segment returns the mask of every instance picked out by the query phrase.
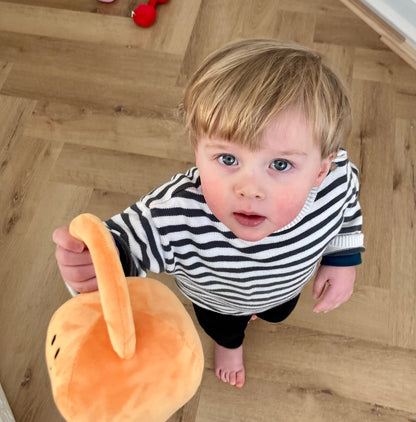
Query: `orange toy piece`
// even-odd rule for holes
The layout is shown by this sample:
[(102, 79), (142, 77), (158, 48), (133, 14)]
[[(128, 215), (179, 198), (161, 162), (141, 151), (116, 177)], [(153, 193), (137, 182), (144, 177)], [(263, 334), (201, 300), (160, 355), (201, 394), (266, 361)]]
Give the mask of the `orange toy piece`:
[(204, 362), (201, 343), (193, 322), (180, 301), (169, 288), (155, 280), (137, 277), (125, 277), (111, 234), (98, 218), (90, 214), (82, 214), (72, 221), (70, 227), (71, 234), (85, 243), (90, 251), (96, 272), (99, 290), (95, 292), (80, 294), (62, 305), (54, 314), (48, 328), (46, 343), (46, 358), (55, 402), (63, 417), (70, 422), (164, 422), (194, 395), (201, 382)]

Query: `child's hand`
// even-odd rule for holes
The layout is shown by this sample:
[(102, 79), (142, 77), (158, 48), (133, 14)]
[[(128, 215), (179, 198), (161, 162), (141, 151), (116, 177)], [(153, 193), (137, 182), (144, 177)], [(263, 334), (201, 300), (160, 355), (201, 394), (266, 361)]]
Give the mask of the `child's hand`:
[(56, 229), (53, 234), (53, 240), (56, 244), (56, 258), (63, 280), (75, 290), (79, 292), (84, 292), (93, 291), (98, 289), (95, 271), (90, 253), (85, 244), (81, 241), (70, 235), (68, 227), (64, 226)]
[[(321, 265), (314, 280), (313, 293), (313, 297), (316, 299), (321, 298), (319, 302), (314, 306), (313, 311), (316, 312), (328, 312), (338, 307), (349, 299), (353, 292), (355, 277), (355, 267), (338, 267)], [(328, 284), (327, 289), (324, 288)]]

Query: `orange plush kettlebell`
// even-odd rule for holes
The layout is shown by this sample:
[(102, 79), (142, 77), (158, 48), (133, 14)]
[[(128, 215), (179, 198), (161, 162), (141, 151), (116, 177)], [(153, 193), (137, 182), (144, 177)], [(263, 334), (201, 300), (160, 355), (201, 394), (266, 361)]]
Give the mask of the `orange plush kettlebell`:
[(70, 233), (85, 243), (90, 250), (98, 281), (99, 291), (78, 295), (62, 305), (54, 314), (48, 328), (46, 343), (46, 358), (55, 402), (63, 417), (69, 422), (164, 422), (192, 397), (200, 385), (204, 363), (201, 342), (190, 316), (174, 293), (160, 282), (148, 278), (130, 277), (126, 279), (111, 234), (98, 218), (90, 214), (81, 214), (70, 223)]

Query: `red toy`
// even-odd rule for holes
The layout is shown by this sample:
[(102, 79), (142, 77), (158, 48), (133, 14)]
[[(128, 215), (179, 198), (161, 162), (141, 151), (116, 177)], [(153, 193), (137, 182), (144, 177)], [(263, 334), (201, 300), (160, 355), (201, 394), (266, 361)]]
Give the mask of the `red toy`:
[(140, 26), (144, 27), (148, 27), (152, 25), (156, 18), (157, 13), (155, 7), (157, 3), (165, 3), (169, 0), (151, 0), (146, 4), (140, 4), (132, 13), (132, 17), (135, 23)]

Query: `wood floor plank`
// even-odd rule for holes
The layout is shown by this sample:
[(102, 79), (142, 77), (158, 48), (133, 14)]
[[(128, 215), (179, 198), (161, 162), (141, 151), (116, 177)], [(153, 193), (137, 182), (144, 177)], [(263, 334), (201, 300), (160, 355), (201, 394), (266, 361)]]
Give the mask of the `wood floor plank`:
[[(13, 409), (17, 421), (38, 418), (42, 420), (57, 420), (57, 411), (49, 395), (42, 394), (50, 388), (44, 362), (43, 334), (50, 316), (49, 312), (56, 307), (65, 291), (53, 260), (53, 246), (51, 240), (51, 221), (54, 227), (62, 223), (56, 217), (64, 201), (58, 197), (63, 194), (70, 200), (69, 191), (61, 187), (54, 192), (48, 182), (48, 176), (62, 146), (39, 139), (22, 136), (24, 124), (30, 116), (35, 105), (34, 101), (3, 96), (0, 96), (1, 116), (5, 119), (0, 126), (3, 130), (0, 136), (2, 147), (0, 152), (2, 189), (0, 195), (2, 205), (0, 242), (2, 252), (0, 256), (0, 329), (1, 336), (0, 349), (0, 378), (11, 402), (20, 404)], [(86, 188), (77, 188), (76, 198), (77, 204), (70, 204), (70, 209), (75, 211), (82, 200), (82, 193)], [(52, 285), (47, 282), (51, 278), (56, 281)], [(48, 310), (39, 315), (39, 309)], [(33, 336), (33, 332), (38, 332), (38, 336)]]
[[(99, 4), (96, 0), (13, 0), (13, 3), (25, 6), (33, 6), (42, 7), (57, 8), (65, 10), (70, 10), (86, 12), (94, 12)], [(11, 0), (0, 0), (0, 2), (7, 3), (11, 4)]]
[[(202, 392), (196, 422), (227, 422), (231, 421), (250, 422), (254, 420), (258, 422), (283, 422), (287, 421), (304, 422), (307, 414), (307, 421), (318, 422), (381, 422), (409, 422), (413, 416), (409, 413), (381, 407), (373, 404), (360, 401), (346, 400), (332, 394), (326, 390), (317, 390), (305, 388), (299, 388), (292, 385), (278, 380), (268, 381), (253, 379), (247, 383), (243, 390), (237, 391), (225, 385), (218, 385), (218, 380), (210, 373), (205, 375), (202, 386)], [(269, 403), (268, 407), (263, 405)]]
[[(34, 5), (25, 5), (2, 1), (0, 4), (0, 27), (3, 31), (45, 37), (58, 38), (75, 41), (83, 42), (87, 41), (93, 43), (110, 45), (113, 44), (120, 46), (120, 40), (122, 40), (122, 45), (143, 46), (143, 37), (138, 37), (134, 23), (130, 20), (123, 17), (102, 15), (102, 14), (87, 13), (50, 7), (42, 7)], [(45, 20), (50, 24), (44, 25)]]
[(22, 218), (21, 206), (31, 192), (31, 179), (33, 171), (32, 164), (35, 158), (44, 154), (43, 146), (37, 145), (25, 145), (25, 141), (21, 137), (24, 127), (31, 115), (36, 103), (33, 101), (19, 98), (7, 97), (0, 94), (0, 171), (2, 186), (0, 193), (0, 202), (2, 205), (2, 210), (0, 216), (0, 243), (3, 251), (8, 247), (7, 242), (7, 235), (15, 229), (16, 222)]
[[(69, 216), (82, 212), (89, 198), (91, 190), (87, 188), (45, 183), (43, 192), (39, 196), (36, 208), (31, 207), (34, 223), (19, 228), (25, 232), (18, 236), (14, 233), (10, 244), (14, 245), (15, 254), (7, 253), (8, 265), (1, 264), (0, 275), (2, 294), (0, 298), (0, 331), (2, 340), (0, 344), (0, 353), (2, 385), (7, 392), (17, 421), (62, 421), (52, 399), (50, 392), (50, 385), (44, 358), (44, 336), (52, 314), (69, 296), (63, 284), (54, 260), (54, 246), (51, 240), (53, 227), (56, 227), (69, 220)], [(65, 199), (61, 198), (64, 193)]]
[(351, 13), (349, 15), (345, 10), (341, 13), (324, 13), (318, 14), (316, 24), (314, 40), (316, 42), (330, 43), (340, 45), (358, 45), (377, 50), (385, 50), (387, 49), (383, 43), (379, 40), (378, 34), (362, 22), (356, 16)]
[[(141, 48), (151, 48), (155, 50), (173, 54), (183, 54), (188, 39), (193, 28), (193, 23), (200, 6), (200, 0), (196, 0), (189, 3), (177, 2), (171, 2), (158, 8), (157, 20), (152, 28), (143, 28), (136, 25), (130, 15), (124, 16), (114, 16), (103, 13), (84, 13), (77, 10), (68, 10), (62, 8), (48, 7), (42, 7), (34, 5), (0, 2), (0, 27), (3, 31), (83, 42), (85, 41), (103, 46), (113, 45), (118, 47)], [(123, 7), (128, 12), (132, 11), (136, 6), (131, 6), (126, 2)], [(177, 22), (184, 13), (189, 17), (178, 26)], [(164, 27), (164, 32), (159, 31), (159, 27)], [(45, 19), (50, 24), (44, 25)], [(165, 34), (170, 34), (167, 38)]]
[(199, 389), (189, 402), (187, 403), (173, 415), (165, 422), (196, 422), (197, 413), (199, 408), (199, 402), (201, 391), (200, 387)]
[(297, 12), (286, 11), (280, 13), (281, 17), (281, 22), (279, 26), (279, 29), (274, 37), (288, 41), (292, 41), (309, 46), (313, 44), (316, 22), (316, 18), (314, 14), (301, 13)]
[[(137, 37), (142, 36), (142, 32), (145, 32), (147, 40), (146, 48), (173, 54), (177, 54), (184, 55), (191, 35), (194, 28), (195, 21), (198, 15), (203, 0), (193, 0), (191, 1), (170, 1), (165, 4), (157, 5), (157, 19), (151, 28), (147, 28), (137, 34)], [(221, 14), (229, 6), (225, 4), (221, 10)], [(136, 1), (135, 5), (139, 4)]]
[[(241, 3), (241, 7), (236, 10), (237, 16), (235, 26), (231, 28), (230, 37), (231, 39), (238, 38), (247, 38), (276, 37), (280, 27), (285, 23), (283, 14), (287, 12), (281, 10), (280, 5), (275, 2), (268, 4), (266, 8), (264, 1), (257, 1), (243, 0)], [(214, 16), (215, 9), (208, 8), (204, 13), (210, 13)], [(214, 7), (218, 7), (216, 4)]]
[[(198, 16), (184, 60), (179, 81), (182, 86), (205, 56), (226, 43), (243, 38), (255, 38), (268, 37), (300, 42), (311, 45), (313, 37), (315, 18), (313, 14), (303, 13), (295, 13), (289, 10), (282, 10), (277, 2), (270, 2), (266, 7), (262, 1), (245, 0), (238, 2), (229, 2), (225, 9), (220, 0), (209, 0), (201, 4), (200, 12)], [(233, 26), (221, 24), (221, 21), (225, 22), (231, 19), (235, 22)], [(209, 39), (204, 35), (208, 32), (213, 32)], [(221, 9), (222, 13), (218, 15), (217, 11)]]
[(374, 50), (366, 48), (355, 48), (354, 70), (353, 77), (356, 79), (360, 79), (385, 83), (390, 83), (401, 91), (415, 94), (415, 85), (412, 81), (416, 76), (416, 72), (412, 69), (399, 57), (390, 51), (386, 51)]
[[(226, 24), (230, 21), (231, 16), (239, 16), (242, 9), (241, 2), (228, 2), (227, 7), (223, 7), (223, 2), (219, 0), (202, 1), (195, 23), (185, 55), (178, 83), (182, 86), (207, 55), (222, 45), (231, 41), (234, 37), (234, 28), (242, 26), (239, 19), (232, 19), (233, 25)], [(221, 13), (216, 12), (221, 9)], [(205, 35), (209, 33), (209, 38)]]
[[(194, 164), (177, 160), (156, 158), (143, 155), (123, 153), (119, 152), (70, 144), (66, 144), (56, 163), (51, 179), (57, 182), (89, 187), (102, 190), (132, 194), (136, 194), (137, 198), (151, 191), (155, 187), (170, 180), (174, 174), (185, 171)], [(157, 168), (157, 172), (152, 171)]]
[(138, 201), (138, 194), (127, 194), (96, 189), (93, 189), (90, 200), (86, 206), (86, 210), (85, 211), (93, 214), (104, 220), (106, 220), (119, 213), (131, 205)]
[(393, 81), (395, 69), (399, 60), (395, 54), (390, 51), (382, 51), (369, 49), (355, 48), (354, 73), (354, 78), (378, 82), (390, 83)]
[(12, 64), (6, 61), (1, 61), (0, 59), (0, 91), (2, 87), (9, 74), (12, 67)]
[(416, 288), (414, 282), (416, 271), (416, 264), (415, 260), (416, 252), (416, 206), (415, 195), (416, 177), (415, 172), (416, 146), (414, 141), (416, 137), (415, 125), (416, 119), (412, 120), (398, 119), (396, 125), (394, 165), (394, 177), (392, 210), (392, 219), (395, 229), (392, 234), (392, 254), (391, 259), (392, 271), (397, 281), (391, 283), (390, 320), (390, 334), (391, 344), (402, 347), (414, 348), (416, 343), (415, 321), (416, 313)]
[(122, 107), (111, 109), (105, 109), (87, 108), (83, 105), (72, 105), (42, 101), (37, 104), (33, 117), (26, 128), (26, 132), (38, 137), (49, 140), (115, 150), (122, 152), (141, 154), (163, 158), (177, 157), (184, 161), (194, 161), (194, 155), (183, 126), (178, 119), (152, 115), (147, 115), (140, 110)]
[[(318, 13), (322, 8), (322, 0), (280, 0), (279, 4), (279, 8), (283, 10), (288, 10), (286, 11), (305, 13), (305, 12), (310, 13)], [(333, 5), (337, 3), (332, 2)]]
[(313, 48), (323, 55), (326, 64), (331, 67), (341, 79), (346, 86), (348, 90), (351, 90), (353, 75), (355, 49), (353, 47), (319, 43), (314, 43)]
[(311, 13), (307, 13), (299, 11), (283, 10), (278, 3), (272, 3), (266, 8), (263, 1), (255, 1), (249, 0), (244, 2), (242, 7), (236, 12), (240, 15), (237, 19), (237, 26), (232, 29), (231, 38), (254, 38), (269, 37), (301, 43), (308, 45), (312, 43), (315, 21), (315, 15)]
[(355, 102), (353, 106), (356, 125), (353, 136), (360, 140), (360, 162), (355, 163), (359, 166), (361, 184), (360, 201), (365, 222), (366, 244), (371, 245), (366, 252), (363, 265), (366, 270), (365, 283), (376, 287), (389, 288), (391, 277), (391, 248), (388, 239), (391, 239), (393, 228), (391, 224), (391, 210), (386, 204), (392, 204), (393, 186), (393, 170), (391, 163), (394, 147), (391, 141), (394, 137), (394, 122), (391, 118), (394, 114), (394, 90), (390, 85), (372, 82), (354, 80)]
[[(62, 39), (58, 36), (52, 37), (47, 37), (37, 34), (19, 34), (1, 31), (1, 56), (11, 58), (14, 62), (26, 64), (30, 63), (48, 66), (52, 72), (54, 68), (80, 73), (93, 73), (96, 78), (101, 74), (103, 78), (115, 77), (117, 72), (121, 72), (118, 76), (122, 79), (136, 79), (148, 84), (156, 85), (159, 80), (166, 80), (173, 83), (175, 79), (173, 75), (180, 63), (180, 59), (174, 54), (163, 53), (138, 46), (134, 46), (126, 44), (122, 47), (106, 44), (100, 48), (88, 38), (84, 37), (84, 42)], [(126, 75), (122, 72), (132, 72)], [(113, 57), (118, 58), (115, 62)]]
[(7, 154), (12, 150), (14, 145), (19, 139), (23, 131), (25, 126), (30, 118), (33, 110), (35, 108), (36, 102), (22, 98), (19, 98), (0, 95), (0, 152), (2, 159), (2, 163), (1, 168), (4, 168), (7, 162), (5, 162)]
[[(416, 362), (413, 351), (388, 346), (344, 336), (326, 334), (322, 332), (294, 327), (288, 324), (272, 324), (259, 320), (249, 324), (244, 345), (244, 353), (246, 357), (246, 367), (247, 387), (258, 385), (263, 381), (271, 384), (276, 383), (290, 387), (286, 392), (295, 391), (302, 391), (314, 393), (325, 392), (329, 401), (333, 399), (367, 403), (388, 408), (398, 409), (413, 415), (416, 411), (414, 398), (416, 394), (416, 386), (413, 381), (416, 377)], [(212, 369), (213, 349), (212, 341), (203, 335), (208, 369)], [(218, 384), (220, 391), (227, 390), (228, 386), (224, 389)], [(342, 350), (341, 358), (337, 350)], [(406, 384), (410, 388), (402, 388)]]
[(123, 107), (129, 109), (139, 109), (168, 114), (175, 115), (183, 90), (174, 86), (180, 66), (180, 57), (163, 53), (110, 46), (100, 49), (90, 43), (81, 44), (68, 41), (0, 32), (0, 56), (14, 62), (14, 70), (3, 86), (2, 92), (9, 95), (30, 97), (38, 99), (93, 107), (98, 104), (116, 109)]
[(398, 119), (412, 120), (415, 118), (415, 114), (414, 110), (416, 109), (416, 95), (412, 95), (411, 93), (407, 92), (401, 92), (396, 92), (395, 107), (395, 114)]
[[(87, 13), (116, 16), (130, 18), (132, 10), (139, 4), (134, 0), (114, 1), (110, 3), (101, 2), (97, 0), (13, 0), (13, 3), (21, 5), (51, 8)], [(1, 2), (10, 3), (10, 0), (0, 0)]]
[(357, 275), (357, 280), (354, 293), (350, 300), (339, 308), (328, 314), (314, 314), (312, 309), (316, 301), (312, 296), (312, 282), (310, 282), (304, 290), (298, 305), (289, 318), (289, 323), (295, 326), (312, 329), (322, 330), (324, 332), (335, 334), (340, 334), (365, 340), (370, 338), (375, 342), (386, 344), (389, 340), (389, 315), (388, 311), (390, 300), (390, 290), (366, 285), (366, 268), (359, 268)]
[(2, 204), (1, 221), (1, 232), (0, 243), (2, 250), (0, 262), (6, 266), (10, 264), (10, 257), (15, 251), (15, 235), (24, 235), (25, 229), (34, 220), (33, 210), (37, 207), (39, 199), (38, 195), (42, 187), (42, 182), (47, 179), (55, 160), (59, 153), (60, 146), (50, 144), (41, 140), (23, 137), (18, 145), (14, 145), (12, 153), (3, 154), (2, 161), (3, 166), (1, 174), (4, 185), (1, 191), (0, 198)]

